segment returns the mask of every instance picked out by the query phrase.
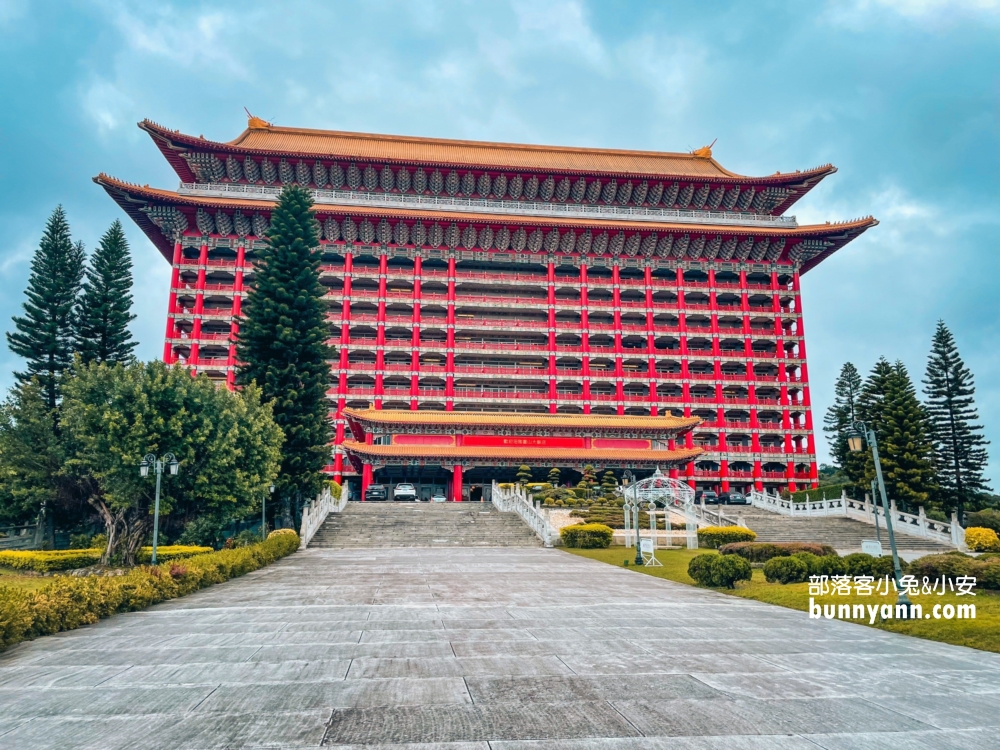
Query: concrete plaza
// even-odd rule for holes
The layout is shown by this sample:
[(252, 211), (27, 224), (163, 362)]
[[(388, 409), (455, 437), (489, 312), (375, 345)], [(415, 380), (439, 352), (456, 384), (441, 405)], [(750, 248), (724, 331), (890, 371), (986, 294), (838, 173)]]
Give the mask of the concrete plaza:
[(147, 610), (116, 616), (96, 625), (19, 645), (0, 656), (0, 749), (71, 748), (82, 750), (342, 747), (375, 745), (463, 750), (699, 748), (781, 749), (1000, 748), (1000, 655), (918, 640), (841, 622), (808, 620), (805, 614), (656, 579), (549, 549), (452, 549), (312, 550), (293, 555), (265, 570)]

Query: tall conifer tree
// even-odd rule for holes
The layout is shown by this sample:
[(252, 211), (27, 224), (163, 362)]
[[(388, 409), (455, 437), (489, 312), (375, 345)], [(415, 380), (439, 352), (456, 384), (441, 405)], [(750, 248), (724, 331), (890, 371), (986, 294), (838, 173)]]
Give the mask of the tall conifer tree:
[(824, 421), (824, 429), (830, 441), (830, 449), (836, 465), (841, 468), (853, 483), (861, 483), (864, 477), (864, 458), (850, 451), (847, 440), (849, 434), (853, 428), (853, 424), (860, 419), (860, 400), (862, 388), (862, 379), (855, 366), (848, 361), (843, 366), (835, 385), (835, 400), (827, 411)]
[(127, 326), (137, 317), (131, 313), (132, 266), (129, 248), (121, 223), (116, 219), (104, 235), (90, 259), (79, 307), (77, 334), (77, 348), (84, 362), (126, 363), (133, 360), (132, 351), (137, 344), (132, 338)]
[(60, 397), (60, 377), (72, 365), (75, 346), (75, 310), (84, 268), (84, 251), (81, 242), (74, 245), (63, 208), (59, 205), (50, 217), (38, 248), (32, 260), (23, 316), (13, 316), (15, 330), (6, 334), (9, 347), (16, 354), (27, 360), (26, 371), (14, 373), (21, 383), (38, 377), (49, 409), (54, 412)]
[(329, 333), (325, 320), (324, 289), (319, 280), (318, 225), (311, 210), (312, 198), (308, 190), (289, 185), (282, 192), (272, 215), (267, 244), (255, 259), (255, 283), (244, 304), (237, 342), (237, 355), (242, 364), (237, 374), (237, 382), (244, 385), (255, 381), (262, 388), (264, 401), (273, 401), (273, 417), (284, 433), (280, 474), (276, 484), (287, 522), (291, 498), (297, 493), (312, 494), (318, 490), (322, 481), (321, 470), (330, 457), (328, 404), (326, 397), (333, 351), (326, 343)]
[[(883, 436), (879, 435), (879, 452), (886, 488), (890, 499), (895, 499), (903, 510), (916, 511), (917, 506), (926, 504), (934, 487), (934, 469), (932, 459), (932, 443), (929, 435), (927, 415), (916, 394), (916, 390), (903, 363), (897, 360), (886, 380), (885, 396), (881, 406), (881, 420)], [(874, 476), (874, 467), (868, 476)]]
[(939, 321), (933, 339), (925, 377), (923, 381), (937, 473), (938, 493), (945, 508), (956, 510), (961, 518), (966, 506), (977, 494), (989, 491), (984, 475), (988, 459), (986, 445), (974, 400), (975, 390), (972, 373), (962, 360), (953, 337), (943, 321)]

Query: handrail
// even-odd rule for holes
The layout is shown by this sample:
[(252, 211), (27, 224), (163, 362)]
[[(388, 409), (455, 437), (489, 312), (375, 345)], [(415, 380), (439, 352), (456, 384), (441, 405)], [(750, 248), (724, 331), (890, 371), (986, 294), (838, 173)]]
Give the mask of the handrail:
[(515, 485), (511, 488), (501, 488), (497, 481), (493, 479), (491, 495), (491, 501), (500, 512), (516, 512), (522, 519), (536, 534), (546, 547), (550, 548), (561, 544), (561, 539), (546, 517), (535, 508), (531, 500), (531, 496), (519, 485)]
[[(748, 495), (752, 506), (787, 516), (806, 517), (843, 516), (871, 524), (885, 523), (885, 512), (879, 503), (871, 502), (867, 495), (860, 501), (846, 496), (846, 492), (842, 489), (840, 496), (832, 499), (811, 500), (807, 493), (805, 502), (797, 502), (764, 492), (754, 490)], [(890, 506), (895, 531), (912, 536), (928, 539), (960, 549), (965, 549), (965, 531), (958, 522), (957, 514), (953, 512), (951, 522), (942, 522), (927, 518), (923, 506), (919, 506), (918, 514), (905, 513), (896, 508), (895, 501), (891, 501)]]
[(340, 497), (335, 499), (329, 487), (324, 487), (323, 492), (317, 495), (315, 499), (308, 502), (302, 509), (302, 519), (300, 529), (300, 550), (307, 548), (308, 544), (325, 521), (329, 513), (340, 513), (346, 505), (349, 494), (348, 484), (346, 480), (341, 488)]

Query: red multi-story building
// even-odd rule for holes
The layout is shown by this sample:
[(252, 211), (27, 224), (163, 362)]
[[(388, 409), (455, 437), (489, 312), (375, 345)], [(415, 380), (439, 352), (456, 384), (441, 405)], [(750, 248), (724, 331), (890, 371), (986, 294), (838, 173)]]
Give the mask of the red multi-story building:
[[(173, 191), (128, 183), (102, 174), (95, 178), (144, 231), (172, 266), (164, 360), (234, 383), (236, 318), (253, 279), (253, 260), (281, 185), (297, 183), (314, 190), (332, 341), (340, 358), (332, 364), (330, 396), (338, 446), (347, 438), (344, 408), (444, 411), (699, 417), (703, 421), (670, 449), (700, 448), (702, 453), (670, 473), (702, 488), (732, 489), (816, 486), (817, 472), (799, 277), (868, 228), (875, 219), (803, 226), (785, 212), (835, 167), (749, 178), (726, 171), (705, 147), (689, 154), (504, 144), (285, 128), (254, 118), (233, 142), (217, 142), (172, 131), (148, 121), (140, 122), (181, 179)], [(331, 470), (336, 475), (354, 471), (338, 447)]]

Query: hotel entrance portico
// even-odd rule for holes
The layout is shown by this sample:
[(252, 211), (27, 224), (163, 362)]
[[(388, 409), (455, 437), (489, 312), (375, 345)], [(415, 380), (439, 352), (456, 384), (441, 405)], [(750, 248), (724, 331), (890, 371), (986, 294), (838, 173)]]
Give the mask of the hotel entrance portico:
[(374, 478), (384, 482), (406, 481), (418, 486), (418, 497), (424, 500), (425, 489), (446, 484), (448, 500), (474, 499), (494, 479), (512, 481), (518, 467), (583, 469), (588, 464), (598, 471), (624, 468), (653, 470), (658, 467), (677, 479), (678, 470), (701, 454), (701, 449), (676, 446), (701, 421), (697, 418), (637, 416), (443, 412), (346, 408), (343, 413), (354, 439), (345, 440), (342, 447), (356, 470), (361, 474), (361, 499)]

